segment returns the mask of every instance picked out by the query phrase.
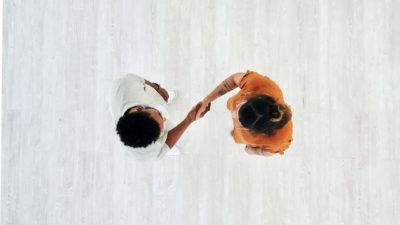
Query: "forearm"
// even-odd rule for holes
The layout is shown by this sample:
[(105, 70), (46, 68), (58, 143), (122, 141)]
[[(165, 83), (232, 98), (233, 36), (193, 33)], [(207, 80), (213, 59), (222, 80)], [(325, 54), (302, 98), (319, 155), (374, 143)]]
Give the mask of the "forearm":
[(151, 82), (147, 80), (145, 80), (145, 84), (150, 86), (157, 91), (159, 90), (160, 86), (155, 84), (156, 83)]
[(207, 102), (211, 102), (230, 91), (238, 87), (240, 80), (243, 77), (244, 73), (237, 73), (232, 75), (227, 78), (212, 91), (204, 100)]
[(181, 137), (188, 127), (189, 127), (191, 123), (186, 117), (184, 120), (175, 127), (168, 132), (166, 143), (169, 147), (170, 148), (172, 148), (177, 142)]

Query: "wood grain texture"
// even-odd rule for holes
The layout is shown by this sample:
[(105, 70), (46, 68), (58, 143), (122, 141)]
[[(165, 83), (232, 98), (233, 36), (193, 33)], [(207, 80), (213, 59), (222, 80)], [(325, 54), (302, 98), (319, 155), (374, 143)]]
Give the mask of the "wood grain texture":
[[(400, 1), (396, 0), (310, 0), (188, 1), (104, 0), (92, 1), (4, 0), (3, 103), (1, 225), (61, 225), (80, 224), (111, 225), (160, 225), (217, 224), (250, 225), (281, 224), (300, 225), (375, 224), (396, 225), (400, 219), (400, 90)], [(215, 102), (210, 113), (190, 127), (178, 144), (182, 151), (180, 157), (169, 157), (157, 163), (139, 163), (125, 156), (115, 133), (107, 102), (108, 91), (112, 80), (128, 72), (140, 74), (179, 92), (178, 100), (168, 108), (174, 124), (184, 117), (189, 109), (228, 75), (249, 69), (268, 75), (280, 85), (294, 113), (294, 142), (285, 155), (267, 158), (247, 156), (241, 145), (235, 145), (229, 134), (232, 126), (230, 116), (225, 106), (228, 95)]]

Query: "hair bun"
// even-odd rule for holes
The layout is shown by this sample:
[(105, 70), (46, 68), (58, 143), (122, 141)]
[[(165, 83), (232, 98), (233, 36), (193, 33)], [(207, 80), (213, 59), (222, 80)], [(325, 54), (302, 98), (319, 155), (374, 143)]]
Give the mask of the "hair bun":
[(272, 104), (274, 105), (271, 105), (270, 109), (270, 113), (269, 113), (272, 118), (279, 118), (281, 115), (281, 111), (280, 113), (279, 106), (276, 104)]

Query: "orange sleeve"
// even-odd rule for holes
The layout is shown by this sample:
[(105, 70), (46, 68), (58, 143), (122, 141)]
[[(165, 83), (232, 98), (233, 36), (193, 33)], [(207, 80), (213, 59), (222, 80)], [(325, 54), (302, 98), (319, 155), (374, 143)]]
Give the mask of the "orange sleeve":
[(280, 103), (284, 102), (283, 98), (283, 94), (282, 92), (276, 83), (269, 78), (270, 77), (260, 75), (256, 72), (251, 71), (247, 71), (240, 83), (241, 92), (243, 93), (252, 92), (263, 93), (271, 96)]
[(246, 74), (243, 76), (239, 84), (240, 89), (244, 89), (249, 86), (248, 85), (250, 82), (251, 84), (251, 81), (253, 77), (250, 75), (255, 73), (253, 72), (252, 72), (248, 70), (247, 70)]
[(239, 88), (242, 89), (237, 94), (229, 98), (227, 102), (227, 107), (230, 111), (234, 111), (235, 109), (234, 105), (236, 100), (238, 99), (238, 95), (240, 95), (240, 93), (244, 93), (248, 91), (246, 90), (249, 86), (248, 87), (247, 83), (251, 83), (251, 79), (252, 79), (249, 75), (254, 72), (247, 70), (246, 74), (243, 76), (239, 84)]
[(234, 109), (233, 104), (234, 100), (234, 96), (230, 98), (229, 98), (227, 102), (227, 108), (231, 111), (235, 110)]
[(259, 91), (263, 92), (265, 88), (268, 89), (272, 89), (273, 91), (277, 88), (279, 89), (273, 81), (266, 76), (261, 75), (256, 72), (251, 71), (247, 71), (240, 82), (239, 87), (241, 88), (241, 92), (246, 92)]

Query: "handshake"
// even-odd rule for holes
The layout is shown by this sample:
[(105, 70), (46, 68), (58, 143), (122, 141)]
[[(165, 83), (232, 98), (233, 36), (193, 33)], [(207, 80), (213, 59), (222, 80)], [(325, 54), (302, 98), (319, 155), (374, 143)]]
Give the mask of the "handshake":
[[(210, 109), (211, 105), (211, 101), (207, 100), (207, 98), (199, 102), (191, 109), (186, 118), (187, 122), (193, 122), (198, 119), (203, 117)], [(164, 88), (162, 88), (159, 84), (151, 82), (147, 82), (147, 84), (148, 84), (156, 90), (166, 102), (168, 102), (170, 97), (168, 91)]]
[(210, 111), (211, 105), (211, 103), (204, 100), (202, 101), (201, 101), (194, 106), (187, 115), (186, 118), (187, 121), (191, 123), (200, 118), (201, 118)]
[[(205, 99), (199, 102), (191, 109), (186, 118), (187, 121), (191, 123), (198, 119), (203, 117), (210, 109), (211, 105), (211, 101), (207, 100), (207, 98), (205, 98)], [(154, 88), (161, 96), (166, 102), (168, 102), (170, 97), (168, 91), (164, 88), (160, 87), (160, 85), (156, 83), (148, 82), (148, 84)]]
[[(161, 144), (169, 147), (164, 149), (172, 149), (185, 131), (192, 123), (210, 111), (212, 102), (227, 93), (239, 87), (239, 93), (229, 99), (227, 103), (227, 108), (238, 116), (233, 117), (233, 137), (236, 143), (246, 144), (246, 153), (266, 156), (272, 154), (278, 153), (282, 154), (289, 146), (292, 140), (292, 126), (290, 106), (285, 103), (282, 92), (278, 86), (270, 79), (255, 72), (248, 71), (245, 73), (239, 72), (231, 75), (222, 82), (203, 99), (195, 105), (191, 109), (181, 122), (167, 132), (163, 132), (165, 119), (160, 111), (148, 105), (134, 105), (126, 111), (125, 102), (146, 101), (152, 102), (151, 97), (157, 96), (150, 92), (146, 93), (146, 86), (142, 89), (144, 80), (146, 85), (150, 86), (163, 98), (166, 103), (171, 103), (173, 92), (169, 92), (158, 84), (148, 81), (136, 75), (128, 75), (115, 83), (115, 98), (113, 102), (115, 115), (120, 116), (117, 125), (117, 132), (125, 145), (135, 148), (158, 148), (147, 151), (150, 157), (154, 157), (153, 153), (161, 150), (155, 144)], [(124, 95), (119, 94), (128, 86), (133, 90)], [(122, 95), (128, 99), (120, 99)], [(166, 139), (162, 134), (167, 135)]]

